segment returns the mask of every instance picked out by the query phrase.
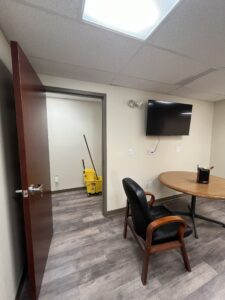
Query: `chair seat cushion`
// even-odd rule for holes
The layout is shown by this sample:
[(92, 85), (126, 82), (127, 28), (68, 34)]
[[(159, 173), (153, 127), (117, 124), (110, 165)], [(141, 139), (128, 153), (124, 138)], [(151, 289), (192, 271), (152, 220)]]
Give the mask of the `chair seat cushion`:
[[(152, 244), (158, 244), (172, 241), (177, 240), (178, 237), (177, 232), (178, 234), (179, 223), (170, 223), (160, 227), (154, 231), (152, 240)], [(175, 215), (169, 209), (164, 206), (154, 206), (150, 208), (149, 209), (149, 214), (151, 222), (160, 218), (172, 215)], [(192, 232), (192, 229), (188, 226), (186, 226), (186, 228), (184, 236), (185, 237), (189, 236)]]

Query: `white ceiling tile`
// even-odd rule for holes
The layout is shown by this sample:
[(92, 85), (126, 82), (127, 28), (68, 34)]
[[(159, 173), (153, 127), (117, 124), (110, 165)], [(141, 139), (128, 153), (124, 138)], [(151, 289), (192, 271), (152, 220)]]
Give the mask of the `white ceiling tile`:
[(8, 38), (16, 40), (20, 43), (25, 52), (29, 55), (46, 59), (50, 59), (64, 63), (83, 66), (89, 68), (95, 68), (101, 70), (113, 72), (119, 71), (129, 60), (141, 45), (141, 42), (133, 39), (124, 37), (106, 30), (97, 28), (87, 24), (70, 20), (55, 16), (39, 10), (10, 1), (2, 1), (0, 4), (0, 15), (1, 25)]
[(149, 80), (157, 81), (171, 84), (175, 84), (187, 78), (207, 70), (209, 68), (202, 64), (182, 56), (150, 46), (144, 46), (133, 58), (129, 63), (122, 71), (122, 73), (132, 76)]
[(61, 16), (72, 18), (74, 19), (80, 16), (80, 12), (82, 5), (82, 0), (67, 0), (65, 1), (59, 0), (11, 0), (13, 1), (37, 8), (47, 12), (57, 14)]
[(219, 94), (203, 92), (199, 91), (195, 91), (186, 87), (182, 87), (177, 89), (170, 92), (169, 93), (169, 94), (177, 96), (189, 98), (194, 99), (204, 100), (211, 101), (216, 101), (225, 99), (225, 95), (219, 95)]
[(112, 84), (122, 86), (133, 88), (137, 89), (150, 91), (155, 92), (166, 93), (173, 90), (177, 88), (177, 86), (164, 83), (155, 82), (143, 79), (133, 77), (120, 74), (122, 75), (117, 75), (115, 79), (112, 82)]
[(225, 0), (183, 0), (171, 14), (161, 24), (149, 38), (149, 43), (159, 46), (181, 53), (185, 54), (193, 58), (206, 63), (212, 67), (225, 67), (225, 37), (224, 33), (225, 29)]
[(100, 83), (109, 84), (112, 80), (115, 75), (114, 73), (109, 72), (86, 68), (69, 64), (64, 64), (57, 62), (49, 60), (46, 60), (34, 57), (28, 57), (37, 73), (41, 74), (52, 75), (60, 77), (77, 79), (79, 80), (95, 82)]
[(214, 93), (225, 95), (225, 69), (217, 71), (216, 71), (204, 76), (199, 78), (192, 82), (184, 86), (199, 92), (201, 91), (205, 92)]
[(51, 75), (103, 83), (107, 83), (134, 88), (165, 93), (171, 93), (186, 97), (213, 101), (223, 99), (225, 94), (225, 69), (205, 75), (182, 87), (178, 88), (182, 83), (187, 82), (193, 77), (205, 72), (211, 68), (225, 67), (225, 0), (182, 0), (172, 13), (166, 18), (145, 43), (116, 33), (80, 22), (82, 0), (0, 0), (0, 25), (9, 40), (17, 40), (27, 55), (30, 55), (32, 63), (38, 72)]

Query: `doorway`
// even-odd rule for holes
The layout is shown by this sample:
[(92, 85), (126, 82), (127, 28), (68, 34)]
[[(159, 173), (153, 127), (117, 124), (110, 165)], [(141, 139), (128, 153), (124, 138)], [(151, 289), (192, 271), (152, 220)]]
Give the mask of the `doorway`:
[[(19, 191), (23, 197), (23, 210), (25, 229), (29, 282), (29, 288), (32, 299), (38, 299), (43, 281), (43, 277), (47, 270), (46, 263), (51, 254), (57, 259), (61, 257), (59, 251), (65, 252), (66, 258), (68, 253), (65, 243), (65, 233), (61, 234), (53, 240), (52, 200), (50, 178), (49, 154), (48, 131), (46, 101), (46, 92), (62, 93), (69, 95), (85, 96), (93, 98), (100, 98), (102, 102), (102, 112), (103, 124), (102, 128), (103, 176), (103, 215), (107, 213), (106, 200), (106, 104), (106, 95), (102, 94), (48, 87), (44, 87), (29, 61), (17, 42), (11, 42), (13, 74), (18, 141), (21, 181), (21, 188)], [(86, 234), (90, 234), (89, 228), (94, 226), (87, 224), (93, 216), (93, 209), (89, 207), (90, 216), (86, 216), (86, 206), (84, 209), (84, 220), (80, 223), (80, 216), (74, 216), (78, 220), (77, 225), (81, 224), (86, 229)], [(49, 280), (57, 273), (55, 269), (50, 271), (47, 275), (48, 280), (45, 286), (49, 290), (50, 289)], [(77, 243), (73, 230), (69, 233), (68, 242), (68, 247), (71, 247), (71, 239), (75, 239), (75, 247)], [(68, 263), (68, 270), (77, 266), (71, 266), (71, 260)], [(71, 249), (71, 255), (74, 255), (74, 249)], [(64, 258), (61, 265), (64, 269)], [(52, 290), (56, 287), (53, 282)], [(81, 244), (81, 255), (83, 249)], [(54, 254), (57, 252), (60, 257)], [(84, 232), (80, 235), (83, 237)], [(99, 230), (95, 229), (95, 233)], [(52, 250), (49, 254), (49, 249)], [(61, 283), (61, 276), (59, 280)], [(79, 209), (74, 212), (80, 211)]]
[[(64, 180), (56, 170), (54, 170), (55, 164), (51, 162), (51, 185), (53, 191), (75, 189), (84, 185), (83, 180), (83, 172), (82, 159), (84, 159), (84, 164), (86, 168), (92, 168), (96, 170), (98, 174), (96, 175), (102, 175), (103, 180), (102, 201), (102, 212), (105, 217), (107, 210), (106, 175), (107, 177), (106, 166), (106, 94), (54, 87), (49, 86), (45, 86), (46, 92), (48, 110), (52, 111), (56, 108), (58, 103), (59, 105), (55, 112), (57, 115), (57, 109), (60, 116), (63, 116), (63, 110), (59, 107), (67, 107), (71, 120), (71, 126), (78, 125), (79, 129), (74, 131), (74, 140), (69, 142), (70, 148), (65, 159), (65, 166), (61, 166), (62, 174), (64, 171)], [(54, 133), (49, 139), (50, 163), (51, 161), (51, 140), (57, 145), (57, 135), (60, 136), (54, 123), (54, 117), (49, 116), (50, 122), (48, 130)], [(86, 147), (83, 135), (84, 134), (90, 146), (94, 162), (94, 168), (93, 166)], [(66, 165), (69, 165), (72, 170), (71, 174), (66, 174)], [(77, 120), (72, 121), (72, 110), (76, 111), (79, 115), (73, 115)], [(52, 160), (57, 160), (57, 157), (53, 157)], [(101, 148), (99, 148), (99, 141), (101, 144)], [(88, 114), (92, 118), (88, 119)], [(60, 158), (60, 153), (58, 153), (58, 158)], [(71, 128), (67, 129), (71, 132)], [(57, 152), (53, 155), (57, 156)], [(64, 143), (62, 138), (61, 143)], [(65, 134), (68, 138), (67, 132)]]

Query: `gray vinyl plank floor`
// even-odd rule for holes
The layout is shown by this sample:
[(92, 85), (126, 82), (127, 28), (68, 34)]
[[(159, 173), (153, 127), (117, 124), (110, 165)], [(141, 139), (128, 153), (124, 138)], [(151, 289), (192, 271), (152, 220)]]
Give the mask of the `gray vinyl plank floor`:
[[(202, 220), (196, 220), (199, 239), (190, 236), (185, 241), (192, 269), (191, 273), (187, 272), (184, 268), (180, 252), (176, 250), (162, 252), (151, 256), (150, 261), (148, 281), (147, 286), (142, 286), (140, 278), (142, 263), (142, 254), (128, 229), (128, 237), (125, 241), (122, 237), (123, 225), (123, 215), (104, 218), (102, 214), (102, 200), (101, 196), (88, 197), (84, 191), (53, 194), (53, 209), (54, 233), (40, 294), (39, 300), (134, 300), (143, 300), (147, 299), (160, 300), (186, 299), (191, 300), (225, 299), (225, 228)], [(201, 199), (197, 199), (197, 212), (225, 222), (225, 201)], [(186, 210), (190, 199), (187, 195), (173, 200), (165, 201), (166, 206), (175, 210)], [(186, 218), (187, 222), (191, 225), (190, 220)]]

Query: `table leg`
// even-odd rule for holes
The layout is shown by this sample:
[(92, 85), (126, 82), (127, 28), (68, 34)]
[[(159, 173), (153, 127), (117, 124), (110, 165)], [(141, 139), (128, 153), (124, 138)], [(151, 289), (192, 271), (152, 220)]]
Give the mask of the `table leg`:
[(192, 196), (191, 203), (191, 204), (192, 205), (188, 206), (189, 210), (188, 212), (180, 211), (175, 211), (174, 213), (178, 215), (190, 216), (189, 217), (191, 218), (193, 225), (194, 234), (195, 238), (199, 238), (198, 237), (195, 221), (196, 213), (195, 215), (196, 201), (196, 196)]
[(216, 224), (221, 225), (224, 227), (225, 227), (225, 223), (218, 221), (214, 219), (208, 218), (198, 214), (195, 214), (195, 217), (206, 221), (211, 222)]
[(210, 222), (223, 226), (225, 229), (225, 223), (218, 221), (214, 219), (208, 218), (206, 217), (195, 213), (196, 209), (196, 196), (192, 196), (191, 203), (192, 204), (188, 206), (189, 210), (189, 212), (180, 211), (176, 211), (174, 212), (175, 214), (180, 215), (188, 216), (192, 219), (194, 234), (195, 238), (198, 238), (197, 230), (195, 222), (195, 218), (201, 219), (205, 221)]
[(196, 213), (195, 215), (196, 203), (196, 196), (192, 196), (191, 202), (191, 206), (189, 206), (190, 214), (190, 216), (192, 220), (194, 232), (195, 238), (198, 238), (197, 230), (195, 222)]

